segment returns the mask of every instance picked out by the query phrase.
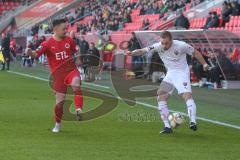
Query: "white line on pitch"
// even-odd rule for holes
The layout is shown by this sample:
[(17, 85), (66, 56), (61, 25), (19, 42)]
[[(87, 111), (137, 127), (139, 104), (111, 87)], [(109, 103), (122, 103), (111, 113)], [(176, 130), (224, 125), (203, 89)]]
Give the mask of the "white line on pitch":
[[(44, 81), (48, 82), (50, 80), (38, 77), (28, 74), (18, 72), (12, 71), (8, 71), (9, 73), (13, 73), (14, 74), (23, 76), (35, 79)], [(86, 84), (92, 86), (99, 87), (107, 89), (110, 89), (110, 87), (106, 86), (104, 86), (96, 84), (85, 82), (82, 84)]]
[[(219, 125), (233, 128), (238, 129), (240, 129), (240, 126), (236, 125), (234, 125), (223, 122), (218, 121), (205, 118), (201, 117), (197, 117), (197, 119), (207, 122)], [(50, 80), (42, 78), (30, 75), (30, 74), (21, 73), (19, 72), (9, 71), (7, 72), (22, 76), (35, 79), (48, 82)], [(153, 105), (142, 102), (137, 101), (136, 103), (140, 105), (144, 105), (143, 106), (155, 109), (157, 109), (157, 107)], [(103, 88), (108, 89), (110, 89), (110, 87), (104, 86), (88, 83), (86, 84), (90, 85)], [(178, 112), (186, 116), (186, 114), (185, 113), (173, 110), (170, 110), (170, 112)], [(127, 99), (123, 99), (130, 102), (135, 102), (135, 101)], [(122, 100), (122, 98), (118, 96), (116, 96), (117, 99)], [(103, 94), (100, 92), (98, 92), (98, 94)], [(105, 95), (108, 96), (110, 95)]]

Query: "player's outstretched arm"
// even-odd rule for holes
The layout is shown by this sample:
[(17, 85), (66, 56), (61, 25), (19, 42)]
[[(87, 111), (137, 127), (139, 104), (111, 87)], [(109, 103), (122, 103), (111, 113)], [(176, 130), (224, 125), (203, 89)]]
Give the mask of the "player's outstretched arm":
[(143, 55), (147, 52), (145, 48), (141, 49), (138, 49), (133, 51), (129, 51), (128, 50), (127, 55), (132, 56), (138, 56)]
[(193, 52), (193, 56), (203, 65), (204, 72), (205, 71), (209, 70), (209, 66), (206, 62), (202, 55), (199, 51), (195, 49), (194, 54)]
[(34, 50), (33, 52), (31, 48), (26, 48), (25, 52), (26, 54), (27, 55), (33, 58), (37, 58), (38, 56), (36, 52)]

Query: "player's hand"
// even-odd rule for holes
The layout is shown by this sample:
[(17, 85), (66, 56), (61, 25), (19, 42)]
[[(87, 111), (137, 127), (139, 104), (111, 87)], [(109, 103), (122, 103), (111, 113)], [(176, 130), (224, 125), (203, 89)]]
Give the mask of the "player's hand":
[(127, 51), (126, 54), (128, 56), (132, 56), (132, 52), (131, 51)]
[(26, 48), (25, 50), (25, 54), (29, 56), (31, 56), (32, 52), (32, 49), (30, 48)]
[(203, 70), (206, 71), (207, 71), (211, 68), (210, 67), (206, 62), (203, 66)]
[(82, 64), (82, 60), (81, 62), (80, 58), (77, 58), (75, 63), (77, 67), (80, 67)]

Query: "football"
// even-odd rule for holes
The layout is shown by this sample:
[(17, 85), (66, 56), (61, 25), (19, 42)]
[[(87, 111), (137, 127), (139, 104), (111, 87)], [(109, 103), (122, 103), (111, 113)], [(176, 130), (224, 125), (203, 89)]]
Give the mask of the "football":
[(168, 119), (172, 128), (176, 128), (180, 126), (184, 121), (184, 116), (180, 113), (171, 113), (168, 117)]

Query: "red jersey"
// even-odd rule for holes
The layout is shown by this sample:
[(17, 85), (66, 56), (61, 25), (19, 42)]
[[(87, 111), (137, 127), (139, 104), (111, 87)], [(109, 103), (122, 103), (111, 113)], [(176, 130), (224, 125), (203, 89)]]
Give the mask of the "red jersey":
[(74, 53), (76, 53), (77, 52), (76, 47), (76, 45), (72, 38), (66, 36), (66, 37), (61, 40), (62, 41), (57, 41), (52, 37), (48, 40), (43, 42), (40, 46), (36, 51), (37, 55), (40, 56), (44, 53), (47, 57), (51, 72), (53, 73), (56, 69), (60, 70), (64, 72), (69, 72), (75, 69), (76, 69), (76, 67), (73, 58)]

